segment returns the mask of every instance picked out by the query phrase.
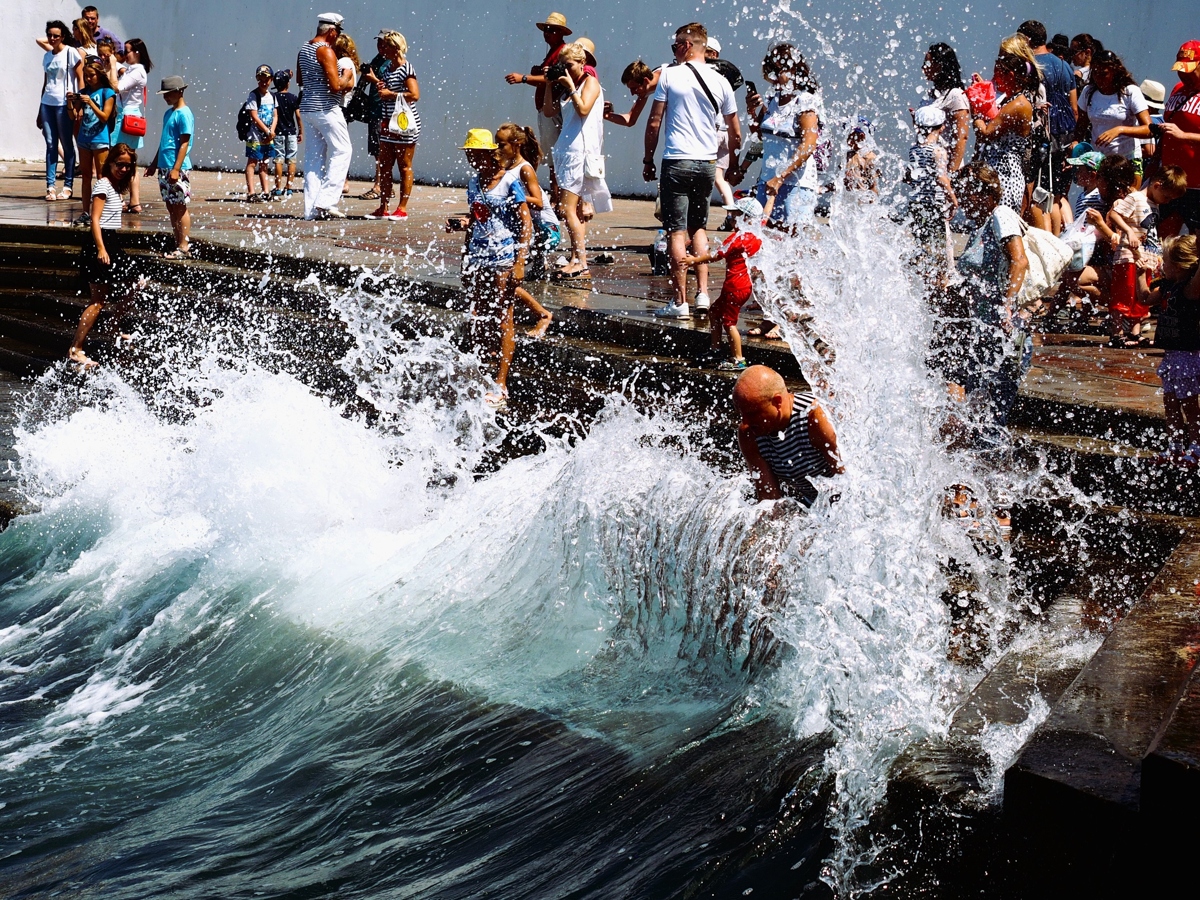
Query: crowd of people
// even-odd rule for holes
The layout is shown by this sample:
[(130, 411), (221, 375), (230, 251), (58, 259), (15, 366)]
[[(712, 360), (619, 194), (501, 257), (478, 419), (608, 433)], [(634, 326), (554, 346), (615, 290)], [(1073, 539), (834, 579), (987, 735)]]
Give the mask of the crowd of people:
[[(1029, 21), (999, 43), (990, 78), (977, 72), (966, 79), (954, 47), (939, 41), (928, 48), (922, 70), (931, 87), (910, 113), (915, 140), (907, 158), (908, 212), (917, 252), (912, 260), (940, 326), (930, 346), (930, 361), (957, 398), (1003, 427), (1031, 355), (1030, 330), (1060, 322), (1106, 319), (1113, 347), (1145, 347), (1151, 316), (1160, 311), (1156, 346), (1171, 350), (1160, 371), (1171, 406), (1172, 442), (1163, 460), (1200, 465), (1195, 399), (1200, 393), (1200, 336), (1196, 330), (1191, 263), (1200, 210), (1200, 40), (1183, 43), (1173, 67), (1180, 81), (1170, 93), (1154, 80), (1136, 81), (1118, 55), (1089, 34), (1049, 36), (1041, 22)], [(552, 317), (521, 284), (531, 276), (584, 285), (589, 281), (588, 222), (613, 208), (605, 177), (604, 126), (635, 127), (645, 114), (643, 177), (656, 185), (674, 297), (657, 315), (674, 318), (709, 314), (714, 350), (729, 341), (725, 369), (746, 369), (737, 317), (763, 279), (753, 261), (764, 236), (792, 236), (813, 228), (820, 199), (840, 170), (841, 188), (870, 203), (882, 188), (872, 124), (865, 116), (834, 122), (817, 77), (795, 42), (775, 42), (763, 56), (763, 92), (722, 56), (720, 42), (696, 21), (675, 30), (671, 62), (655, 68), (635, 59), (621, 73), (633, 105), (621, 113), (601, 85), (593, 41), (574, 36), (565, 16), (555, 11), (536, 24), (548, 49), (540, 66), (503, 76), (509, 85), (533, 88), (530, 121), (471, 128), (462, 147), (473, 173), (467, 191), (470, 215), (448, 219), (446, 229), (464, 231), (462, 277), (473, 306), (475, 344), (497, 385), (487, 402), (503, 407), (514, 344), (514, 305), (530, 307), (543, 334)], [(291, 70), (260, 66), (239, 115), (239, 137), (245, 141), (247, 202), (289, 198), (302, 145), (304, 217), (338, 220), (353, 151), (348, 122), (365, 121), (376, 179), (364, 198), (379, 201), (372, 218), (405, 220), (421, 130), (419, 81), (402, 33), (380, 30), (373, 60), (362, 62), (340, 14), (323, 13)], [(117, 41), (89, 6), (71, 28), (55, 20), (45, 30), (45, 78), (38, 119), (46, 141), (47, 201), (71, 199), (77, 160), (83, 181), (84, 216), (96, 240), (89, 272), (97, 276), (121, 254), (112, 223), (141, 210), (137, 179), (122, 171), (143, 145), (150, 54), (142, 40)], [(167, 103), (162, 140), (145, 173), (155, 174), (175, 232), (174, 258), (189, 258), (190, 154), (194, 128), (183, 78), (171, 75), (158, 90)], [(720, 228), (734, 233), (714, 252), (707, 233), (714, 191), (727, 215)], [(726, 282), (715, 304), (709, 299), (709, 262), (727, 263)], [(87, 313), (71, 357), (86, 361), (82, 349)], [(965, 249), (955, 254), (954, 231), (969, 233)], [(66, 184), (56, 191), (55, 171), (61, 154)], [(549, 253), (565, 236), (568, 245), (553, 265)], [(756, 180), (735, 192), (757, 164)], [(744, 115), (735, 91), (746, 87)]]

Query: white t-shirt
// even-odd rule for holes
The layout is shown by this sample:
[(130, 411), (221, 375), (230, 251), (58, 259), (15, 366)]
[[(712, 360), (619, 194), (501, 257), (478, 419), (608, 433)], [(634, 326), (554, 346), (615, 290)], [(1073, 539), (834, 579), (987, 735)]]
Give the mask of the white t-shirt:
[(1085, 90), (1080, 104), (1090, 120), (1093, 147), (1107, 155), (1119, 155), (1131, 160), (1140, 158), (1140, 140), (1123, 134), (1110, 144), (1099, 144), (1097, 138), (1106, 131), (1116, 126), (1136, 126), (1138, 114), (1149, 109), (1142, 93), (1137, 86), (1130, 85), (1119, 94), (1102, 94), (1088, 86)]
[(664, 160), (679, 159), (715, 161), (718, 154), (719, 126), (724, 116), (736, 113), (736, 103), (732, 89), (726, 79), (705, 63), (693, 63), (694, 70), (703, 78), (717, 104), (719, 115), (692, 70), (685, 63), (662, 68), (653, 98), (654, 102), (665, 101), (666, 109), (662, 127), (665, 134)]
[(48, 51), (44, 54), (43, 65), (46, 76), (46, 83), (41, 101), (44, 105), (57, 107), (66, 105), (66, 94), (78, 92), (79, 88), (75, 76), (75, 67), (82, 59), (77, 49), (73, 47), (65, 47), (56, 54)]
[[(1114, 202), (1112, 210), (1123, 218), (1139, 235), (1145, 248), (1152, 252), (1158, 249), (1157, 230), (1157, 207), (1149, 201), (1146, 191), (1132, 191), (1124, 197)], [(1135, 263), (1137, 259), (1132, 249), (1123, 238), (1113, 257), (1114, 263)]]
[[(348, 57), (342, 57), (337, 59), (337, 65), (339, 77), (344, 77), (345, 72), (349, 71), (353, 73), (352, 86), (357, 86), (359, 76), (352, 59)], [(344, 107), (348, 106), (353, 96), (353, 90), (351, 90), (339, 95), (339, 102)]]
[(100, 178), (93, 185), (92, 197), (101, 196), (105, 198), (105, 202), (100, 219), (100, 226), (102, 230), (120, 229), (122, 225), (122, 198), (107, 178)]
[[(763, 159), (760, 180), (765, 181), (777, 176), (792, 163), (804, 137), (799, 120), (804, 113), (814, 112), (820, 122), (824, 117), (823, 103), (819, 92), (802, 91), (791, 98), (786, 104), (780, 105), (776, 97), (768, 99), (765, 113), (760, 124), (760, 133), (763, 144)], [(814, 190), (820, 185), (815, 151), (809, 157), (799, 171), (791, 176), (797, 186)]]
[(147, 74), (145, 68), (139, 62), (126, 68), (119, 77), (118, 82), (119, 106), (124, 115), (145, 116), (143, 109), (144, 93), (147, 83)]

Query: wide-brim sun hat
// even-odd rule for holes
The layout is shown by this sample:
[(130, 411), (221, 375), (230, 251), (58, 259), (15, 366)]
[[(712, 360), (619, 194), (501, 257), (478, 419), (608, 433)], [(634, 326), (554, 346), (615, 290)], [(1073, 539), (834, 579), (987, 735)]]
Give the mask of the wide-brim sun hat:
[(495, 142), (491, 130), (480, 128), (473, 128), (468, 131), (467, 137), (461, 149), (466, 150), (497, 150), (499, 145)]
[(1148, 106), (1153, 109), (1160, 111), (1164, 111), (1166, 93), (1165, 88), (1161, 83), (1150, 79), (1145, 79), (1139, 87)]
[(556, 12), (551, 12), (547, 17), (545, 21), (537, 23), (537, 29), (544, 31), (549, 27), (554, 27), (560, 29), (564, 36), (568, 36), (573, 33), (571, 29), (567, 27), (567, 20), (564, 14)]
[(575, 39), (572, 43), (582, 48), (585, 52), (587, 64), (594, 68), (597, 64), (595, 54), (595, 45), (589, 38), (583, 37)]

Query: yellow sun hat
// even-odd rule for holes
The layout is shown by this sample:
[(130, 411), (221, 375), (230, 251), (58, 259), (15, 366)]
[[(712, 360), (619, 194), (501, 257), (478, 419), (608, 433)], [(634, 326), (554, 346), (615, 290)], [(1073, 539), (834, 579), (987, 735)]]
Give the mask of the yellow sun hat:
[(474, 128), (469, 130), (467, 137), (462, 149), (467, 150), (495, 150), (499, 147), (495, 142), (491, 131), (487, 129)]

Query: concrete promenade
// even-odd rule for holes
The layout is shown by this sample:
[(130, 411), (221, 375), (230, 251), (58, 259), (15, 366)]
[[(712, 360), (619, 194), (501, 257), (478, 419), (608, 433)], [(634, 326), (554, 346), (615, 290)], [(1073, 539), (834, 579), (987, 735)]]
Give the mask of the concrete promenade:
[[(206, 243), (318, 258), (334, 264), (371, 267), (415, 279), (457, 287), (462, 235), (444, 232), (445, 217), (466, 212), (463, 189), (416, 186), (406, 222), (363, 219), (378, 201), (354, 199), (370, 186), (353, 180), (342, 207), (348, 219), (316, 223), (301, 220), (301, 194), (280, 202), (251, 204), (244, 201), (245, 180), (241, 173), (193, 172), (192, 236), (202, 247)], [(647, 253), (659, 227), (649, 200), (615, 200), (615, 212), (595, 219), (589, 232), (591, 288), (551, 284), (529, 285), (549, 309), (576, 307), (673, 329), (708, 331), (705, 316), (683, 321), (654, 320), (653, 313), (669, 299), (668, 279), (651, 275)], [(1049, 334), (1037, 336), (1033, 368), (1021, 388), (1029, 400), (1086, 407), (1100, 415), (1111, 413), (1161, 420), (1163, 411), (1156, 370), (1161, 351), (1108, 349), (1098, 334)], [(0, 223), (67, 227), (83, 208), (79, 201), (46, 203), (41, 163), (0, 163)], [(153, 179), (143, 179), (144, 214), (124, 218), (127, 229), (169, 233), (168, 218)], [(724, 270), (716, 263), (710, 277), (710, 294), (719, 292)], [(750, 348), (779, 350), (780, 342), (746, 341)], [(743, 329), (757, 323), (753, 313), (743, 316)], [(710, 223), (720, 223), (720, 209), (714, 209)]]

